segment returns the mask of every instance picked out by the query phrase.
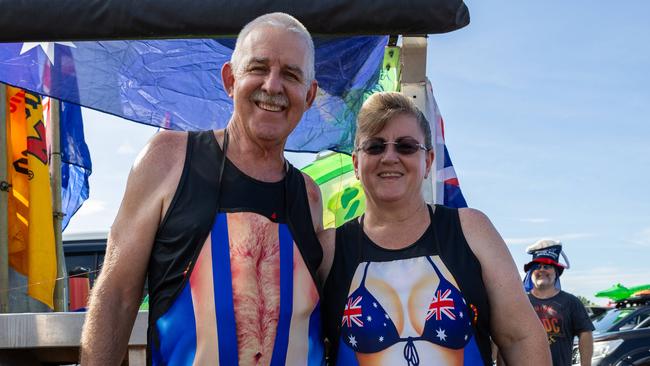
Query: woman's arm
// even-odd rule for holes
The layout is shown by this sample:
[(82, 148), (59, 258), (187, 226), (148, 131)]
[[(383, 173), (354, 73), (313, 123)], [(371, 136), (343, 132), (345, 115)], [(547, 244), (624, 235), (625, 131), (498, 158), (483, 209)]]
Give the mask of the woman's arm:
[(510, 253), (505, 243), (485, 214), (476, 209), (459, 209), (459, 214), (462, 230), (471, 249), (481, 263), (483, 280), (486, 288), (491, 309), (491, 335), (507, 365), (551, 365), (551, 356), (545, 332), (528, 299), (523, 290), (522, 282)]

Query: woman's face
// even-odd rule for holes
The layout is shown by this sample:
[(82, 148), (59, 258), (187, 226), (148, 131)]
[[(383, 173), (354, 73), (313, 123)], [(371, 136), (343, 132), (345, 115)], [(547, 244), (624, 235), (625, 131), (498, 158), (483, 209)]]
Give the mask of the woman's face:
[(355, 152), (352, 157), (356, 176), (360, 179), (368, 199), (376, 203), (393, 203), (397, 202), (412, 203), (422, 201), (421, 188), (424, 177), (429, 175), (430, 170), (433, 159), (433, 152), (417, 148), (415, 152), (411, 154), (400, 153), (393, 142), (415, 142), (424, 145), (424, 135), (419, 126), (416, 117), (405, 114), (401, 114), (388, 121), (383, 130), (374, 136), (362, 136), (360, 140), (361, 148), (369, 141), (377, 141), (377, 139), (389, 142), (382, 153), (374, 155), (361, 149)]

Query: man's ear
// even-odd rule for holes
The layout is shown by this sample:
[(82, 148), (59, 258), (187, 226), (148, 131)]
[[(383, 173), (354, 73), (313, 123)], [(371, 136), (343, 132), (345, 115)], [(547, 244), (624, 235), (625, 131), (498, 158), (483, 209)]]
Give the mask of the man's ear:
[(307, 91), (306, 102), (307, 109), (311, 107), (312, 104), (315, 99), (317, 93), (318, 87), (316, 79), (315, 79), (311, 81), (308, 92)]
[(229, 97), (233, 98), (233, 91), (235, 80), (233, 67), (231, 62), (226, 62), (222, 67), (221, 72), (222, 82), (225, 90)]

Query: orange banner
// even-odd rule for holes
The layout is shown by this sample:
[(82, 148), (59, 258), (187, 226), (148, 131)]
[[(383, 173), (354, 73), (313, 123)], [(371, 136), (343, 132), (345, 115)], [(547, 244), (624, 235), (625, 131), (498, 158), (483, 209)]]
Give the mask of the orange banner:
[(53, 296), (57, 271), (50, 182), (46, 136), (41, 96), (18, 88), (7, 87), (7, 148), (9, 181), (12, 186), (8, 202), (9, 252), (9, 265), (28, 278), (27, 294), (53, 308)]

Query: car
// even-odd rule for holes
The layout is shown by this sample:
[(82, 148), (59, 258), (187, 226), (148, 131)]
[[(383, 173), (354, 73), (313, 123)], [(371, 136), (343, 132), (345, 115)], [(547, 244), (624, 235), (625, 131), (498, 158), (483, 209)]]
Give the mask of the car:
[[(89, 291), (99, 275), (103, 265), (106, 249), (108, 232), (91, 232), (89, 233), (67, 234), (63, 236), (63, 248), (67, 271), (70, 279), (68, 284), (69, 288), (68, 294), (69, 294), (68, 302), (70, 311), (82, 311), (86, 310)], [(140, 307), (141, 310), (148, 310), (148, 283), (145, 281), (143, 293), (143, 301)]]
[(611, 306), (585, 306), (585, 310), (586, 309), (590, 319), (593, 320), (597, 317), (604, 313), (612, 308)]
[(107, 236), (107, 232), (96, 232), (92, 233), (70, 234), (63, 235), (63, 249), (67, 272), (69, 277), (68, 286), (68, 309), (71, 311), (84, 311), (87, 307), (89, 292), (98, 276), (103, 263), (106, 250)]
[(91, 288), (103, 264), (106, 249), (107, 237), (107, 232), (89, 232), (91, 233), (65, 234), (63, 238), (63, 248), (67, 271), (71, 275), (89, 278)]
[[(610, 309), (594, 318), (593, 323), (595, 327), (592, 362), (592, 366), (626, 366), (630, 365), (639, 366), (650, 366), (650, 295), (649, 296), (635, 297), (617, 303), (615, 308)], [(580, 365), (578, 346), (574, 344), (572, 364)]]
[(595, 328), (594, 334), (595, 336), (604, 333), (635, 329), (644, 325), (647, 326), (648, 321), (650, 318), (650, 306), (648, 305), (634, 304), (630, 306), (612, 308), (605, 312), (592, 318), (592, 322)]

